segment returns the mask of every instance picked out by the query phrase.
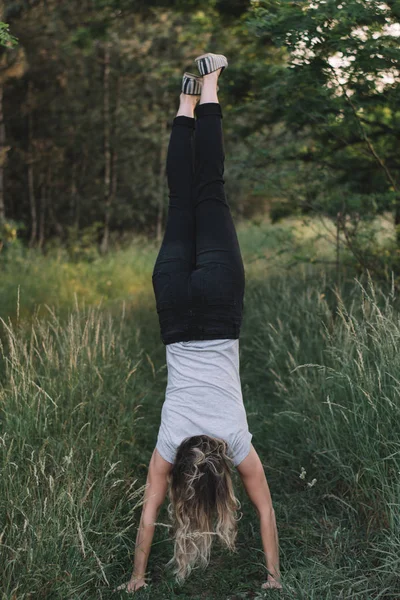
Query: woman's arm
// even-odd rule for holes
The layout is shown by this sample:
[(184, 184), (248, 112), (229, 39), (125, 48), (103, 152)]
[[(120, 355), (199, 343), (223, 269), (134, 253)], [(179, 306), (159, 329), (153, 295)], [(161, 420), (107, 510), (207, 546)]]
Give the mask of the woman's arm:
[(157, 520), (158, 514), (166, 496), (168, 485), (168, 475), (174, 465), (163, 459), (155, 448), (151, 460), (150, 460), (143, 505), (141, 517), (136, 539), (134, 563), (134, 568), (133, 573), (127, 587), (127, 591), (135, 591), (144, 585), (146, 570), (155, 528), (154, 524)]
[(239, 464), (237, 468), (243, 482), (246, 492), (253, 504), (256, 510), (260, 520), (260, 528), (263, 547), (266, 559), (267, 568), (269, 572), (268, 581), (272, 579), (276, 582), (280, 583), (279, 557), (279, 544), (274, 511), (270, 492), (262, 463), (253, 445), (250, 452), (244, 460)]

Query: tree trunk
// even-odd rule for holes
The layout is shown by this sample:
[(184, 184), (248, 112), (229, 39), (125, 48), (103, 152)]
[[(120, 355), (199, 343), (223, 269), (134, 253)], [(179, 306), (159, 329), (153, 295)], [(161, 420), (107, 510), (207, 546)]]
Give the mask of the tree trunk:
[[(160, 130), (160, 153), (158, 189), (158, 204), (156, 228), (156, 238), (159, 243), (162, 237), (165, 193), (165, 174), (167, 151), (168, 146), (166, 132), (167, 125), (168, 121), (162, 119)], [(163, 110), (166, 105), (166, 99), (167, 95), (164, 91), (162, 102), (161, 111), (162, 116), (168, 112)]]
[(31, 233), (29, 245), (31, 248), (35, 244), (37, 236), (37, 228), (38, 230), (36, 203), (34, 187), (33, 150), (33, 129), (32, 86), (32, 82), (29, 82), (28, 87), (28, 144), (29, 142), (28, 151), (28, 187), (31, 222)]
[(38, 247), (41, 248), (43, 247), (45, 239), (45, 219), (46, 215), (47, 197), (47, 189), (46, 182), (44, 182), (42, 188), (40, 202), (39, 230)]
[[(4, 188), (4, 169), (6, 157), (5, 138), (5, 129), (3, 109), (3, 86), (0, 82), (0, 227), (5, 220), (5, 211)], [(0, 0), (0, 21), (4, 20), (3, 19), (4, 9), (4, 0)]]
[(118, 171), (117, 166), (118, 158), (118, 154), (116, 149), (117, 145), (118, 127), (118, 117), (120, 105), (121, 91), (121, 80), (118, 76), (116, 86), (116, 98), (114, 115), (113, 132), (113, 139), (112, 162), (112, 179), (111, 183), (110, 212), (115, 202), (117, 190), (118, 179), (117, 175)]
[(77, 165), (75, 159), (72, 166), (71, 175), (70, 201), (70, 224), (73, 225), (76, 218), (76, 209), (77, 201), (76, 203), (77, 189), (76, 179), (77, 173)]
[(110, 204), (111, 200), (111, 167), (112, 161), (110, 136), (111, 138), (110, 107), (110, 74), (111, 52), (111, 42), (105, 42), (104, 59), (103, 90), (104, 147), (104, 204), (105, 206), (103, 238), (101, 244), (101, 252), (104, 253), (108, 252), (109, 242)]
[(88, 169), (88, 150), (86, 144), (82, 149), (82, 156), (80, 162), (80, 174), (77, 185), (79, 192), (77, 192), (76, 200), (75, 221), (75, 226), (78, 232), (80, 228), (81, 206), (81, 199), (85, 192), (85, 188), (84, 184), (85, 180), (85, 175)]
[(62, 226), (58, 220), (55, 214), (54, 209), (52, 202), (51, 195), (51, 187), (49, 187), (49, 194), (47, 200), (48, 209), (50, 221), (54, 227), (55, 230), (58, 237), (61, 238), (63, 237), (64, 231)]
[(162, 236), (163, 224), (165, 193), (165, 167), (167, 152), (167, 145), (165, 132), (166, 130), (166, 122), (163, 122), (161, 129), (160, 150), (159, 179), (158, 206), (157, 216), (156, 233), (156, 238), (160, 243)]
[(47, 186), (47, 193), (46, 202), (49, 220), (49, 225), (53, 225), (57, 235), (61, 239), (63, 235), (63, 229), (61, 225), (58, 221), (54, 213), (54, 208), (52, 202), (52, 171), (50, 166), (48, 173)]
[(396, 236), (397, 246), (400, 247), (400, 194), (397, 195), (394, 214), (394, 218), (395, 230)]
[(6, 216), (5, 211), (4, 188), (4, 168), (5, 166), (7, 149), (5, 145), (5, 129), (3, 109), (3, 87), (0, 83), (0, 226), (5, 220)]

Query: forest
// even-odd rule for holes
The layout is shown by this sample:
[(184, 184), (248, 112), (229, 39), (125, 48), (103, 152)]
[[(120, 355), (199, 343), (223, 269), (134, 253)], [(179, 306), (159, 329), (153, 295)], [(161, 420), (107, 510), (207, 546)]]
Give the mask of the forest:
[(172, 552), (166, 504), (159, 515), (148, 571), (149, 586), (136, 592), (137, 599), (228, 600), (271, 598), (274, 593), (284, 600), (397, 600), (400, 596), (400, 456), (400, 317), (400, 0), (0, 0), (0, 584), (2, 600), (124, 598), (113, 591), (131, 572), (143, 489), (157, 434), (167, 378), (165, 349), (161, 342), (151, 280), (153, 266), (165, 229), (168, 207), (166, 164), (168, 144), (185, 70), (196, 74), (195, 57), (209, 51), (226, 55), (229, 63), (219, 83), (226, 155), (225, 188), (238, 233), (246, 274), (245, 310), (240, 345), (242, 390), (254, 445), (262, 459), (274, 503), (280, 542), (283, 590), (261, 590), (265, 564), (255, 511), (234, 472), (235, 492), (242, 504), (236, 555), (215, 544), (210, 565), (179, 586), (165, 565)]
[[(2, 20), (9, 23), (18, 42), (3, 46), (1, 57), (0, 164), (0, 204), (1, 242), (5, 244), (17, 236), (31, 247), (45, 248), (54, 239), (68, 245), (78, 239), (92, 240), (104, 252), (127, 232), (161, 238), (166, 213), (165, 160), (170, 126), (177, 107), (181, 71), (193, 69), (193, 58), (207, 47), (222, 47), (231, 59), (230, 71), (220, 92), (224, 107), (227, 154), (227, 189), (232, 206), (239, 217), (250, 218), (269, 212), (273, 221), (292, 215), (315, 214), (333, 222), (341, 241), (364, 267), (379, 269), (382, 251), (371, 223), (380, 215), (392, 216), (395, 229), (400, 223), (398, 140), (399, 136), (398, 37), (399, 2), (317, 2), (305, 10), (302, 2), (259, 1), (164, 2), (116, 1), (60, 2), (27, 0), (2, 2)], [(396, 242), (391, 264), (398, 259)]]

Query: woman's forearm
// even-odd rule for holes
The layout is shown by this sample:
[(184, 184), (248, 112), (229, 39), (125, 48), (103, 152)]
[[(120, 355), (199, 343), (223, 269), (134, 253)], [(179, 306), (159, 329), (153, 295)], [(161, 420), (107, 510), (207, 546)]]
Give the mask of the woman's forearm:
[(141, 518), (136, 539), (134, 561), (134, 568), (132, 576), (132, 579), (145, 579), (145, 575), (155, 529), (155, 524), (159, 510), (156, 512), (153, 510), (145, 510), (144, 508)]
[(266, 559), (267, 568), (270, 574), (276, 579), (280, 580), (279, 559), (279, 543), (274, 510), (271, 509), (260, 515), (260, 528), (263, 547)]

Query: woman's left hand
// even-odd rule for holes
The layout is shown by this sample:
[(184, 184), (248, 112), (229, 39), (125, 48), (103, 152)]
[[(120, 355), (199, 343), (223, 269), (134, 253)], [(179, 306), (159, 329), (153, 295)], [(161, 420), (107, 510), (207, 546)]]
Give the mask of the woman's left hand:
[(272, 576), (268, 576), (267, 581), (263, 583), (261, 587), (264, 589), (282, 589), (282, 586), (279, 580), (274, 579)]

